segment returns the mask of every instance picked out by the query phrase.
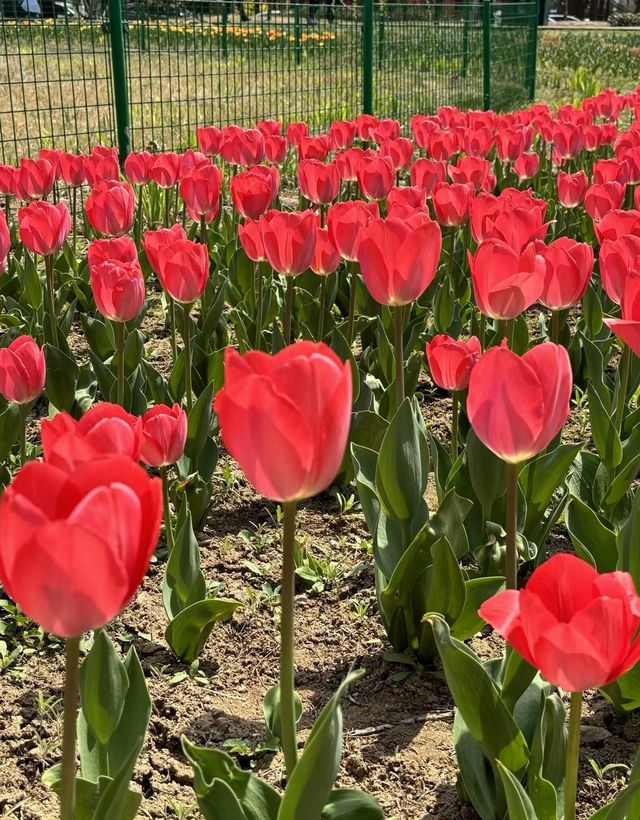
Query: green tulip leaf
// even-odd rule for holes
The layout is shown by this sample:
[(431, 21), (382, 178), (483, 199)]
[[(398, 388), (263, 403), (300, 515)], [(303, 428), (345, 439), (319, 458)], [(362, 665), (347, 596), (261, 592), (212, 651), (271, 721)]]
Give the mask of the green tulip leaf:
[(183, 609), (169, 624), (165, 633), (166, 640), (175, 655), (186, 663), (192, 663), (201, 653), (215, 623), (228, 620), (241, 604), (236, 601), (228, 599), (208, 598), (192, 604)]
[(465, 600), (461, 611), (451, 626), (451, 636), (462, 641), (467, 640), (481, 630), (485, 623), (478, 613), (478, 610), (484, 601), (491, 597), (504, 588), (505, 584), (504, 578), (500, 576), (490, 576), (470, 579), (464, 582), (465, 590)]
[(356, 790), (336, 789), (331, 794), (329, 800), (321, 814), (321, 820), (383, 820), (384, 814), (376, 799), (368, 794)]
[(46, 377), (45, 392), (50, 402), (59, 410), (70, 411), (74, 402), (76, 387), (79, 376), (79, 369), (74, 359), (62, 350), (48, 343), (44, 347), (46, 366)]
[(545, 820), (536, 815), (533, 805), (523, 786), (517, 778), (498, 760), (497, 763), (497, 768), (500, 775), (505, 792), (509, 820)]
[(126, 670), (111, 641), (103, 629), (96, 630), (93, 646), (80, 667), (79, 676), (80, 695), (83, 713), (88, 725), (100, 743), (107, 744), (121, 717), (129, 684)]
[(565, 521), (571, 540), (578, 555), (589, 562), (601, 573), (614, 571), (617, 567), (618, 559), (618, 550), (615, 533), (603, 524), (597, 514), (580, 499), (574, 497), (570, 500), (565, 512)]

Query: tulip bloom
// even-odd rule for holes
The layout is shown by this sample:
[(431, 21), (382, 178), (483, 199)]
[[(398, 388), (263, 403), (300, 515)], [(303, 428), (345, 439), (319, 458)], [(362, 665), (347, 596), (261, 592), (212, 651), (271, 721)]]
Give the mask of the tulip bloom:
[(109, 456), (122, 456), (135, 463), (140, 458), (142, 430), (142, 419), (126, 412), (120, 405), (105, 402), (94, 405), (78, 422), (66, 413), (59, 413), (51, 419), (43, 419), (41, 423), (41, 433), (44, 461), (54, 467), (71, 473), (82, 464)]
[(200, 150), (206, 155), (210, 157), (216, 156), (219, 152), (221, 137), (221, 131), (212, 125), (207, 127), (201, 127), (197, 129), (197, 139)]
[(319, 161), (324, 161), (329, 153), (330, 147), (330, 142), (328, 136), (324, 135), (316, 137), (302, 136), (297, 146), (299, 160), (311, 159)]
[(278, 135), (271, 135), (264, 138), (264, 157), (267, 162), (279, 165), (283, 163), (286, 157), (288, 145), (285, 137)]
[(28, 250), (35, 254), (46, 256), (57, 253), (62, 247), (71, 229), (71, 221), (69, 212), (65, 204), (60, 202), (55, 205), (45, 201), (33, 201), (18, 211), (18, 216), (20, 239)]
[(538, 172), (540, 159), (538, 154), (534, 152), (535, 153), (522, 153), (515, 161), (513, 167), (520, 180), (521, 181), (535, 177)]
[(9, 253), (11, 246), (11, 239), (6, 219), (3, 212), (0, 212), (0, 274), (2, 274), (6, 269), (8, 253)]
[(414, 186), (408, 187), (393, 187), (388, 194), (387, 201), (389, 216), (393, 208), (398, 207), (405, 211), (412, 211), (425, 209), (426, 203), (426, 194), (424, 189)]
[(627, 210), (615, 209), (607, 212), (599, 222), (594, 223), (595, 232), (599, 242), (603, 243), (606, 240), (615, 240), (630, 235), (640, 236), (640, 210)]
[(612, 682), (633, 666), (640, 658), (640, 639), (637, 634), (640, 626), (640, 599), (636, 594), (633, 579), (628, 573), (619, 571), (600, 574), (590, 564), (570, 554), (560, 553), (551, 557), (533, 572), (524, 589), (501, 591), (483, 603), (478, 612), (526, 661), (540, 671), (545, 680), (570, 692), (600, 687)]
[(354, 141), (356, 130), (354, 121), (334, 121), (329, 127), (329, 136), (332, 150), (344, 150), (350, 147)]
[(495, 187), (496, 182), (495, 177), (492, 173), (492, 164), (485, 157), (466, 156), (459, 159), (455, 165), (450, 164), (447, 169), (450, 179), (455, 183), (471, 183), (476, 192), (482, 191), (489, 192)]
[(483, 354), (471, 372), (467, 402), (467, 416), (478, 438), (493, 452), (507, 463), (518, 464), (542, 452), (559, 432), (569, 415), (569, 403), (572, 387), (572, 376), (569, 358), (564, 347), (551, 343), (542, 343), (529, 350), (521, 357), (508, 349), (504, 340), (501, 346), (491, 348)]
[(124, 171), (126, 176), (133, 185), (146, 185), (152, 180), (150, 168), (154, 158), (152, 154), (146, 151), (141, 152), (128, 154), (124, 163)]
[(232, 177), (230, 183), (231, 198), (235, 207), (244, 218), (256, 220), (265, 213), (278, 195), (280, 180), (278, 169), (257, 165)]
[(594, 222), (602, 219), (606, 213), (612, 210), (621, 208), (624, 199), (625, 187), (617, 182), (609, 182), (601, 184), (594, 184), (589, 187), (585, 195), (584, 202), (584, 208)]
[(209, 271), (209, 254), (206, 246), (186, 239), (177, 239), (159, 251), (158, 258), (158, 276), (163, 289), (174, 299), (178, 302), (189, 305), (196, 301), (203, 293), (208, 279)]
[(181, 163), (181, 159), (180, 155), (174, 152), (164, 152), (152, 155), (148, 170), (151, 180), (155, 182), (159, 187), (167, 189), (171, 188), (177, 183), (179, 176)]
[(310, 265), (312, 271), (318, 275), (326, 276), (334, 272), (337, 268), (340, 262), (341, 257), (330, 237), (328, 229), (324, 228), (318, 228), (316, 244), (313, 258)]
[(78, 638), (85, 630), (101, 628), (127, 606), (143, 578), (157, 541), (161, 517), (161, 490), (159, 479), (149, 478), (143, 469), (125, 457), (101, 458), (69, 472), (47, 463), (35, 461), (23, 467), (3, 494), (0, 503), (0, 581), (22, 611), (49, 632), (64, 638)]
[(315, 204), (328, 204), (337, 197), (340, 189), (340, 176), (335, 165), (331, 163), (325, 163), (310, 159), (300, 161), (298, 168), (298, 184), (301, 192), (304, 197)]
[(46, 373), (45, 359), (43, 352), (34, 339), (27, 335), (16, 337), (7, 347), (0, 348), (0, 394), (9, 401), (19, 404), (29, 404), (39, 396), (44, 388)]
[(51, 191), (55, 182), (56, 171), (53, 165), (46, 159), (38, 159), (22, 158), (15, 173), (14, 182), (14, 190), (17, 198), (27, 202), (32, 200), (46, 197)]
[(87, 259), (89, 271), (104, 262), (114, 262), (129, 263), (137, 261), (138, 255), (135, 243), (128, 235), (123, 237), (100, 239), (96, 239), (90, 242), (87, 251)]
[(533, 240), (544, 240), (550, 224), (544, 222), (546, 202), (535, 198), (526, 192), (516, 192), (507, 188), (497, 197), (490, 194), (481, 193), (471, 203), (471, 231), (474, 238), (479, 243), (485, 240), (494, 239), (504, 242), (520, 253)]
[(85, 157), (81, 154), (63, 153), (60, 157), (59, 162), (60, 178), (68, 185), (72, 187), (78, 187), (86, 182)]
[(610, 299), (620, 305), (626, 281), (630, 275), (640, 275), (640, 237), (630, 235), (614, 239), (605, 239), (602, 243), (598, 259), (600, 277), (605, 291)]
[(248, 258), (254, 262), (261, 262), (266, 260), (261, 226), (258, 220), (245, 219), (245, 221), (238, 226), (238, 236), (240, 243)]
[(396, 171), (406, 169), (410, 164), (413, 152), (413, 143), (407, 138), (398, 137), (398, 138), (384, 140), (380, 145), (379, 153), (381, 157), (386, 157), (390, 159)]
[(287, 125), (286, 132), (286, 136), (287, 142), (291, 145), (297, 146), (302, 138), (308, 136), (308, 126), (306, 122), (292, 122)]
[(104, 181), (118, 179), (120, 171), (118, 159), (115, 149), (96, 145), (85, 159), (85, 170), (87, 181), (92, 188)]
[(284, 212), (273, 210), (260, 219), (265, 255), (272, 268), (279, 273), (286, 276), (297, 276), (309, 268), (314, 255), (318, 227), (315, 214), (309, 210), (301, 212)]
[(375, 156), (363, 156), (356, 170), (357, 181), (362, 192), (368, 200), (381, 201), (385, 199), (394, 183), (395, 169), (391, 160), (387, 157)]
[(144, 303), (145, 297), (145, 284), (141, 268), (137, 260), (124, 262), (114, 260), (101, 262), (90, 269), (90, 283), (93, 295), (97, 308), (104, 317), (114, 322), (122, 323), (130, 321), (138, 315)]
[(430, 197), (436, 186), (444, 182), (446, 177), (446, 163), (442, 161), (437, 162), (424, 158), (418, 158), (412, 165), (410, 171), (410, 177), (411, 185), (422, 188), (425, 192), (427, 197)]
[(590, 245), (578, 242), (568, 237), (560, 237), (547, 246), (543, 246), (540, 250), (546, 262), (546, 272), (542, 292), (539, 297), (539, 302), (552, 311), (564, 310), (578, 303), (586, 290), (593, 270), (594, 258), (593, 250)]
[(349, 363), (343, 363), (326, 345), (304, 341), (289, 346), (272, 356), (252, 350), (243, 356), (229, 347), (225, 353), (225, 381), (223, 389), (217, 393), (214, 403), (225, 447), (242, 468), (247, 478), (257, 491), (275, 501), (288, 502), (310, 498), (328, 487), (338, 470), (344, 454), (350, 423), (352, 396), (352, 378)]
[(86, 215), (90, 225), (97, 232), (106, 236), (118, 237), (128, 233), (133, 224), (135, 209), (135, 195), (132, 186), (128, 183), (112, 180), (105, 180), (97, 184), (91, 192), (85, 204)]
[(473, 197), (473, 186), (468, 183), (456, 183), (448, 184), (444, 183), (435, 187), (432, 194), (432, 201), (437, 221), (443, 226), (452, 227), (459, 227), (468, 221), (470, 209)]
[(583, 202), (589, 183), (585, 172), (582, 170), (573, 174), (569, 174), (563, 171), (558, 171), (557, 184), (558, 201), (566, 208), (575, 208)]
[(199, 218), (206, 217), (215, 218), (218, 212), (220, 203), (220, 196), (222, 181), (220, 172), (217, 166), (210, 164), (197, 165), (184, 174), (180, 182), (180, 194), (191, 214)]
[(150, 231), (146, 231), (143, 238), (143, 248), (147, 257), (150, 266), (155, 273), (159, 276), (159, 256), (161, 251), (165, 248), (171, 246), (178, 240), (186, 240), (186, 234), (181, 225), (174, 225), (170, 228), (166, 228)]
[(379, 217), (379, 209), (377, 203), (357, 200), (336, 203), (329, 208), (327, 216), (327, 225), (330, 238), (343, 259), (353, 262), (357, 261), (357, 243), (361, 231), (371, 220)]
[(468, 251), (468, 256), (475, 300), (480, 310), (484, 315), (500, 320), (513, 319), (538, 300), (542, 292), (546, 270), (546, 264), (541, 252), (542, 243), (530, 243), (521, 254), (505, 243), (498, 240), (488, 240), (481, 243), (473, 257)]
[(427, 345), (425, 351), (432, 378), (436, 385), (444, 390), (458, 391), (467, 389), (471, 373), (481, 354), (481, 347), (478, 338), (474, 336), (470, 337), (468, 341), (453, 339), (445, 334), (435, 335)]
[(258, 164), (262, 161), (264, 154), (264, 136), (258, 129), (243, 129), (236, 126), (229, 126), (223, 129), (220, 145), (220, 154), (229, 164), (250, 167)]
[(593, 178), (595, 183), (602, 184), (609, 182), (617, 182), (626, 186), (629, 181), (629, 168), (626, 161), (620, 161), (613, 158), (611, 159), (600, 159), (593, 164)]
[(604, 323), (614, 332), (616, 336), (634, 352), (636, 356), (640, 356), (640, 275), (635, 273), (626, 278), (621, 301), (621, 312), (622, 318), (612, 318), (604, 319)]
[(256, 124), (256, 128), (265, 136), (270, 136), (281, 135), (282, 131), (282, 124), (279, 120), (271, 119), (265, 119), (260, 121)]
[(164, 405), (156, 405), (146, 412), (142, 419), (142, 435), (141, 460), (150, 467), (161, 468), (177, 462), (183, 456), (187, 434), (187, 416), (184, 410), (175, 404), (171, 408)]
[(342, 180), (347, 182), (351, 182), (357, 180), (357, 169), (363, 157), (373, 155), (366, 152), (361, 148), (356, 146), (343, 151), (337, 154), (335, 158), (334, 163), (339, 173)]

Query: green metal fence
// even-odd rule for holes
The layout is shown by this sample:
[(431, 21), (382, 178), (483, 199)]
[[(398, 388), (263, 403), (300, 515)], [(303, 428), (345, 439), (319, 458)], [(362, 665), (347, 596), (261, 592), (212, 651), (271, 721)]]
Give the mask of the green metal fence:
[(0, 159), (10, 162), (47, 144), (82, 151), (97, 143), (119, 144), (122, 152), (147, 146), (178, 149), (192, 144), (197, 126), (204, 124), (252, 124), (260, 118), (304, 119), (318, 129), (335, 118), (349, 118), (364, 110), (405, 119), (415, 112), (429, 113), (442, 105), (507, 109), (527, 102), (534, 94), (537, 21), (537, 2), (412, 4), (362, 0), (362, 4), (321, 6), (282, 2), (219, 2), (212, 0), (134, 0), (130, 2), (92, 0), (93, 19), (79, 18), (74, 7), (61, 3), (56, 19), (25, 17), (21, 4), (35, 1), (53, 6), (54, 0), (0, 0)]

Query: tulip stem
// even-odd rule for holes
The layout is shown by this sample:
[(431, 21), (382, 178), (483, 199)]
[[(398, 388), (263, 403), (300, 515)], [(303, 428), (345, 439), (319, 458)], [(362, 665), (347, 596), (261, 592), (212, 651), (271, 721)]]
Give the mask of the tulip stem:
[(517, 579), (518, 565), (516, 544), (517, 524), (517, 506), (518, 486), (519, 464), (507, 463), (507, 494), (506, 517), (506, 554), (505, 571), (506, 589), (517, 589)]
[(124, 322), (115, 322), (116, 349), (117, 359), (117, 403), (124, 408), (125, 390), (125, 357), (124, 353), (125, 339), (125, 326)]
[(169, 488), (168, 469), (166, 465), (160, 466), (160, 472), (162, 481), (165, 533), (169, 554), (171, 554), (175, 545), (175, 541), (171, 518), (171, 513), (169, 501)]
[(72, 239), (72, 246), (74, 258), (76, 254), (77, 238), (76, 216), (77, 212), (77, 187), (73, 185), (72, 194), (72, 226), (73, 230)]
[(49, 316), (50, 335), (51, 333), (50, 343), (57, 347), (57, 325), (55, 311), (55, 295), (53, 255), (49, 254), (45, 256), (46, 289), (47, 291), (47, 305)]
[(451, 454), (452, 464), (455, 463), (458, 456), (458, 431), (459, 409), (459, 392), (454, 389), (452, 396), (452, 415), (451, 438)]
[(295, 285), (293, 276), (286, 276), (285, 310), (283, 330), (284, 332), (284, 338), (287, 345), (291, 343), (292, 339), (292, 321), (294, 298), (294, 289)]
[(622, 430), (628, 385), (631, 357), (631, 350), (628, 345), (624, 344), (619, 366), (619, 377), (615, 408), (614, 421), (614, 427), (621, 436)]
[(24, 403), (19, 405), (20, 421), (20, 467), (25, 465), (27, 458), (27, 453), (26, 430), (27, 420), (29, 405)]
[(264, 283), (264, 274), (262, 262), (256, 262), (254, 265), (254, 271), (256, 282), (256, 317), (255, 340), (254, 346), (256, 350), (261, 350), (261, 342), (263, 319)]
[(170, 217), (170, 198), (171, 188), (166, 187), (165, 190), (165, 200), (164, 227), (169, 229)]
[(323, 340), (324, 330), (324, 319), (326, 295), (326, 276), (322, 276), (321, 278), (319, 300), (319, 311), (318, 334), (317, 339), (319, 343)]
[(61, 766), (62, 776), (60, 797), (61, 801), (60, 820), (75, 820), (76, 816), (76, 730), (77, 718), (79, 647), (80, 636), (67, 639), (65, 654), (66, 661), (64, 699), (64, 716), (62, 762)]
[(191, 340), (190, 311), (192, 306), (186, 303), (183, 307), (183, 314), (184, 322), (183, 337), (185, 360), (185, 390), (187, 413), (191, 413), (192, 405), (192, 363)]
[(576, 820), (576, 801), (580, 740), (582, 692), (572, 692), (570, 698), (570, 705), (568, 739), (566, 754), (565, 787), (565, 797), (564, 820)]
[(291, 501), (283, 503), (283, 534), (282, 538), (283, 560), (281, 595), (281, 628), (280, 674), (281, 740), (287, 775), (289, 779), (297, 763), (297, 751), (294, 670), (294, 610), (295, 588), (295, 533), (296, 501)]
[(141, 245), (142, 226), (143, 214), (143, 193), (144, 189), (142, 185), (138, 185), (137, 188), (137, 201), (136, 214), (134, 222), (134, 240), (138, 251), (140, 251)]
[(395, 377), (396, 407), (399, 408), (405, 397), (404, 370), (404, 343), (403, 339), (404, 323), (404, 305), (400, 305), (393, 308), (394, 328)]
[(559, 311), (553, 310), (551, 314), (551, 321), (550, 338), (551, 342), (558, 344), (559, 334), (560, 316)]
[(349, 305), (347, 332), (347, 342), (350, 348), (353, 343), (354, 331), (355, 309), (357, 284), (358, 270), (358, 266), (356, 261), (349, 261), (350, 275), (350, 282)]
[(200, 240), (201, 244), (207, 245), (207, 231), (206, 216), (203, 214), (201, 214), (200, 219)]
[(169, 309), (169, 315), (171, 339), (171, 343), (173, 363), (175, 364), (177, 357), (176, 323), (176, 319), (175, 302), (173, 298), (167, 294), (167, 297)]

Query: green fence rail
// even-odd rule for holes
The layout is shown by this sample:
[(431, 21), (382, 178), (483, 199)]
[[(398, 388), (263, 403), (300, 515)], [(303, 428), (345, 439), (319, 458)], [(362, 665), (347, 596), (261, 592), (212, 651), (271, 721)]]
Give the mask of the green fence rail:
[[(98, 143), (119, 145), (122, 156), (131, 148), (179, 149), (193, 144), (196, 128), (203, 124), (253, 124), (261, 118), (303, 119), (320, 129), (333, 119), (350, 118), (363, 111), (406, 119), (415, 112), (428, 113), (443, 105), (505, 109), (526, 103), (534, 95), (538, 2), (493, 3), (488, 2), (435, 4), (363, 2), (355, 5), (275, 2), (213, 2), (209, 0), (90, 0), (91, 18), (81, 16), (69, 0), (0, 0), (0, 159), (6, 162), (36, 151), (42, 144), (83, 151)], [(38, 7), (46, 17), (25, 13), (24, 8)]]

